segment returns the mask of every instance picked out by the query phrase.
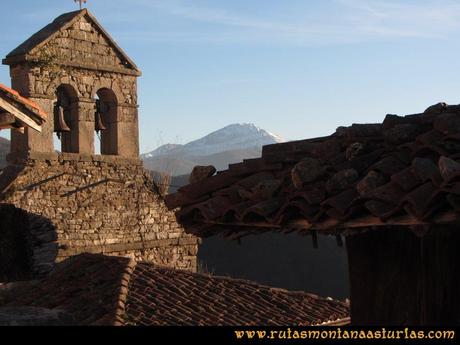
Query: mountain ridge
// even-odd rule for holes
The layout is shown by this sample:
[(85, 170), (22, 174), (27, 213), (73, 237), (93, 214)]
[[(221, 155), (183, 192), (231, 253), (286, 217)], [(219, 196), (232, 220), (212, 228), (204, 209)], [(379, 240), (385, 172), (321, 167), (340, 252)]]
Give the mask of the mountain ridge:
[(141, 155), (141, 159), (143, 159), (145, 167), (151, 170), (160, 171), (175, 175), (180, 175), (189, 174), (195, 165), (213, 165), (219, 170), (226, 169), (228, 164), (238, 162), (244, 159), (260, 157), (262, 147), (266, 145), (283, 142), (285, 141), (279, 136), (271, 133), (251, 123), (234, 123), (212, 132), (204, 137), (194, 140), (184, 145), (178, 144), (165, 144), (148, 153)]
[(285, 141), (280, 136), (273, 134), (250, 123), (234, 123), (214, 131), (203, 137), (192, 141), (186, 144), (172, 144), (170, 143), (163, 145), (152, 151), (141, 155), (148, 158), (156, 156), (168, 154), (196, 156), (203, 156), (235, 149), (243, 149), (251, 147), (257, 147), (265, 145)]

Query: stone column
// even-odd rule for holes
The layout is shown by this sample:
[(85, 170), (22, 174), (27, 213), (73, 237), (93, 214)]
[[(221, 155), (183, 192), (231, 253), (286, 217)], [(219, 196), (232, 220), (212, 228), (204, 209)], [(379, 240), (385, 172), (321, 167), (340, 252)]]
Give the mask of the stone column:
[(137, 158), (139, 155), (139, 140), (138, 117), (138, 110), (136, 105), (124, 105), (119, 107), (119, 120), (117, 124), (117, 131), (118, 155), (125, 157), (132, 158)]
[(17, 91), (23, 96), (28, 98), (41, 107), (49, 116), (42, 127), (42, 131), (41, 133), (28, 127), (24, 128), (24, 134), (16, 130), (11, 130), (11, 153), (18, 154), (25, 154), (29, 151), (46, 152), (54, 152), (53, 137), (53, 130), (54, 126), (52, 117), (53, 101), (49, 96), (36, 93), (34, 87), (34, 83), (35, 79), (30, 68), (27, 66), (18, 65), (10, 68), (10, 73), (12, 85), (12, 88)]
[(84, 154), (94, 154), (94, 146), (95, 124), (95, 102), (90, 99), (78, 99), (78, 122), (76, 128), (78, 131), (78, 138), (76, 144), (78, 148), (77, 152)]
[(41, 152), (54, 152), (53, 133), (54, 126), (53, 115), (53, 100), (45, 98), (39, 98), (31, 97), (29, 98), (43, 109), (48, 115), (47, 121), (42, 126), (42, 132), (37, 131), (28, 127), (24, 127), (24, 133), (13, 129), (11, 131), (11, 153), (18, 154), (24, 154), (30, 151)]

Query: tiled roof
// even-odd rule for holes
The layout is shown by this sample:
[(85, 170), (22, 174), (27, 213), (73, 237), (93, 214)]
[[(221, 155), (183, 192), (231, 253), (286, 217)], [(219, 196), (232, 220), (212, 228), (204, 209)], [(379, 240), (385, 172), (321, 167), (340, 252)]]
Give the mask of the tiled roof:
[(135, 263), (129, 259), (117, 257), (110, 257), (97, 254), (83, 254), (67, 260), (59, 265), (54, 273), (31, 287), (24, 288), (9, 297), (3, 306), (30, 306), (61, 310), (72, 315), (78, 325), (237, 325), (304, 325), (328, 323), (348, 323), (349, 307), (346, 303), (302, 292), (293, 292), (261, 285), (247, 281), (187, 272), (158, 267), (148, 263)]
[(45, 122), (47, 115), (36, 103), (22, 96), (16, 91), (9, 88), (2, 84), (0, 84), (0, 130), (12, 128), (21, 129), (24, 127), (28, 127), (41, 132), (41, 125)]
[(218, 277), (155, 267), (151, 264), (139, 263), (131, 277), (126, 305), (127, 322), (139, 325), (290, 325), (312, 325), (340, 319), (348, 319), (348, 306), (344, 303), (303, 292), (292, 292), (282, 289), (265, 286), (253, 282), (223, 277)]
[(460, 219), (460, 106), (440, 103), (426, 109), (423, 113), (405, 116), (387, 115), (381, 124), (354, 124), (349, 127), (340, 127), (331, 136), (264, 146), (261, 158), (245, 160), (240, 163), (230, 165), (229, 169), (180, 188), (177, 193), (166, 196), (166, 203), (170, 209), (180, 207), (176, 214), (179, 221), (185, 225), (187, 231), (202, 236), (209, 236), (219, 233), (225, 236), (238, 237), (267, 230), (290, 231), (318, 230), (332, 233), (371, 226), (386, 225), (414, 225), (452, 222)]
[(13, 103), (17, 106), (26, 108), (27, 111), (31, 113), (31, 115), (35, 115), (38, 119), (36, 121), (40, 119), (45, 121), (48, 115), (41, 109), (39, 105), (27, 98), (20, 95), (17, 91), (10, 88), (0, 83), (0, 97), (8, 100)]
[(76, 324), (83, 325), (107, 325), (117, 323), (117, 317), (123, 313), (119, 305), (120, 297), (123, 298), (123, 294), (129, 275), (132, 271), (132, 261), (127, 258), (85, 254), (68, 259), (64, 262), (57, 265), (57, 269), (51, 275), (29, 288), (23, 289), (5, 302), (2, 306), (28, 306), (62, 310), (69, 313), (74, 317)]

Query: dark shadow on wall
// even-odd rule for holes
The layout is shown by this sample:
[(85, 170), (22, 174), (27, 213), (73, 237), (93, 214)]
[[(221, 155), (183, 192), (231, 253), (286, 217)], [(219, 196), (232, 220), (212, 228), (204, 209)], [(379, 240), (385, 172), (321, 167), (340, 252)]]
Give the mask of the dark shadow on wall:
[(347, 256), (345, 247), (338, 247), (335, 237), (331, 236), (318, 236), (318, 249), (313, 248), (311, 237), (292, 234), (265, 233), (257, 236), (249, 236), (242, 239), (241, 244), (217, 236), (203, 239), (198, 252), (198, 259), (200, 263), (200, 269), (216, 275), (225, 275), (237, 278), (247, 279), (271, 286), (285, 288), (291, 290), (301, 290), (317, 294), (321, 296), (342, 299), (349, 298), (349, 286)]
[(42, 276), (50, 272), (54, 267), (56, 259), (58, 253), (57, 236), (54, 224), (48, 219), (39, 215), (33, 214), (9, 204), (0, 204), (0, 282), (9, 282), (25, 280)]

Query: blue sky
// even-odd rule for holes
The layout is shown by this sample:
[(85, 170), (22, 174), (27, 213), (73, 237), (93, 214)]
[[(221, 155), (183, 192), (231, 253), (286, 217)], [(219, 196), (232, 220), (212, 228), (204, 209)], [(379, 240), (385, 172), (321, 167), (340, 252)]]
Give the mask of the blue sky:
[[(129, 0), (88, 0), (87, 6), (143, 71), (139, 86), (141, 152), (145, 152), (167, 142), (185, 143), (231, 123), (250, 122), (290, 140), (320, 136), (332, 133), (337, 126), (368, 122), (380, 122), (387, 113), (408, 114), (423, 111), (427, 106), (442, 101), (453, 104), (460, 103), (460, 1), (434, 0), (401, 1), (387, 0), (230, 0)], [(62, 13), (78, 9), (72, 0), (17, 0), (2, 3), (2, 32), (0, 36), (0, 56), (4, 56), (25, 39)], [(9, 84), (8, 68), (4, 65), (0, 70), (0, 82)]]

